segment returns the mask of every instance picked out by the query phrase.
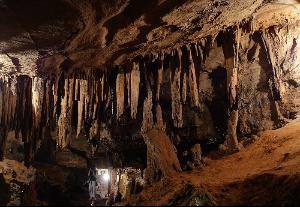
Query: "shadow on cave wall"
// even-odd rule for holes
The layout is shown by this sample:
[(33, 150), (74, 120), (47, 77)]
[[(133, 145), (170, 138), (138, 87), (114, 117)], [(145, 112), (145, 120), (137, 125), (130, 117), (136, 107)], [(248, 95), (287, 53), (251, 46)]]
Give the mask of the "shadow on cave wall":
[(212, 140), (207, 140), (202, 143), (203, 144), (204, 154), (206, 150), (207, 151), (217, 148), (219, 144), (223, 143), (225, 139), (225, 136), (227, 131), (228, 113), (227, 109), (228, 111), (227, 78), (227, 72), (225, 68), (223, 67), (218, 67), (209, 74), (210, 78), (212, 81), (212, 83), (214, 91), (214, 97), (213, 97), (211, 102), (206, 102), (207, 105), (211, 114), (214, 126), (216, 131), (217, 137)]

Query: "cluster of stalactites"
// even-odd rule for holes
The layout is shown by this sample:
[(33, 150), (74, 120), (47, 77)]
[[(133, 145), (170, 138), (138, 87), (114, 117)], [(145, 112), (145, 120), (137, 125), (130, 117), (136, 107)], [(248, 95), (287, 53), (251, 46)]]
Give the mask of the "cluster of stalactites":
[(16, 106), (16, 79), (15, 77), (11, 78), (7, 77), (0, 77), (0, 126), (3, 128), (9, 128), (13, 126), (15, 112)]
[(58, 102), (57, 106), (61, 105), (60, 106), (60, 114), (57, 108), (56, 113), (58, 120), (58, 129), (57, 144), (59, 149), (65, 148), (71, 142), (72, 133), (76, 133), (77, 138), (83, 130), (85, 123), (90, 124), (95, 120), (100, 120), (104, 114), (100, 114), (101, 108), (107, 109), (109, 105), (110, 99), (110, 91), (105, 74), (104, 73), (98, 77), (82, 78), (78, 77), (67, 78), (63, 79), (63, 84), (57, 89), (63, 91), (55, 93), (55, 98), (56, 102)]
[(25, 148), (25, 158), (29, 162), (32, 160), (34, 153), (39, 147), (39, 140), (42, 140), (53, 126), (57, 125), (57, 147), (60, 149), (66, 147), (70, 143), (71, 137), (71, 133), (75, 132), (77, 136), (81, 133), (84, 124), (93, 120), (97, 120), (101, 119), (99, 111), (104, 111), (109, 107), (110, 99), (110, 90), (105, 73), (97, 77), (83, 78), (74, 76), (70, 77), (65, 77), (62, 75), (56, 79), (51, 79), (25, 76), (11, 77), (0, 77), (0, 144), (1, 149), (5, 149), (6, 136), (9, 131), (15, 131), (17, 139), (20, 133), (24, 142)]
[(50, 85), (51, 80), (46, 80), (41, 78), (24, 76), (12, 77), (14, 76), (7, 76), (3, 77), (0, 77), (0, 117), (1, 149), (4, 150), (8, 131), (14, 131), (17, 139), (21, 133), (23, 143), (24, 141), (25, 158), (26, 164), (33, 158), (33, 154), (38, 147), (38, 141), (44, 137), (45, 127), (50, 117), (52, 106), (51, 97), (52, 93)]
[[(203, 63), (208, 55), (208, 49), (211, 45), (212, 40), (208, 38), (184, 47), (172, 50), (170, 54), (152, 55), (137, 62), (132, 62), (132, 67), (128, 72), (120, 68), (115, 80), (116, 94), (116, 118), (119, 120), (122, 115), (124, 114), (125, 106), (129, 106), (131, 113), (131, 118), (136, 120), (137, 114), (139, 95), (145, 96), (145, 100), (142, 104), (143, 110), (148, 112), (143, 112), (143, 117), (157, 110), (152, 110), (152, 107), (157, 108), (157, 104), (160, 100), (161, 92), (166, 76), (170, 82), (170, 87), (172, 103), (171, 102), (173, 126), (179, 128), (183, 127), (183, 105), (188, 103), (188, 99), (192, 107), (200, 108), (201, 106), (200, 102), (199, 85), (201, 64)], [(141, 79), (141, 71), (147, 74), (146, 76), (155, 77), (154, 83), (157, 85), (153, 88), (153, 84), (146, 83), (148, 78), (144, 79)], [(155, 71), (154, 69), (148, 70), (144, 68), (140, 68), (140, 66), (147, 67), (147, 63), (150, 58), (150, 62), (157, 62)], [(146, 90), (140, 94), (140, 84), (147, 85)], [(150, 99), (154, 104), (150, 104)], [(148, 90), (151, 90), (151, 96)], [(146, 71), (150, 71), (149, 75)], [(158, 108), (161, 109), (160, 105)]]
[[(121, 115), (123, 115), (125, 107), (125, 102), (129, 107), (130, 105), (131, 117), (132, 119), (136, 119), (137, 113), (138, 103), (139, 97), (140, 75), (139, 64), (135, 62), (133, 62), (131, 70), (125, 73), (122, 71), (118, 73), (116, 80), (116, 90), (117, 112), (117, 119), (119, 119)], [(125, 100), (125, 93), (127, 90), (127, 100)]]
[[(164, 83), (164, 78), (169, 76), (170, 83), (171, 99), (172, 116), (173, 122), (174, 127), (180, 128), (183, 127), (183, 105), (186, 104), (188, 99), (192, 107), (201, 108), (200, 100), (199, 87), (200, 85), (199, 80), (201, 65), (205, 60), (208, 54), (207, 49), (210, 45), (209, 39), (204, 39), (203, 41), (189, 45), (185, 47), (172, 50), (170, 54), (164, 54), (160, 55), (159, 65), (157, 63), (156, 76), (155, 74), (156, 80), (155, 81), (156, 85), (155, 89), (156, 93), (153, 98), (159, 103), (162, 87)], [(148, 117), (147, 113), (152, 111), (147, 108), (151, 105), (147, 103), (152, 96), (147, 91), (147, 95), (144, 105), (144, 115)], [(167, 64), (165, 64), (165, 60), (169, 60)], [(168, 56), (168, 59), (164, 58)], [(154, 104), (153, 107), (157, 107)]]

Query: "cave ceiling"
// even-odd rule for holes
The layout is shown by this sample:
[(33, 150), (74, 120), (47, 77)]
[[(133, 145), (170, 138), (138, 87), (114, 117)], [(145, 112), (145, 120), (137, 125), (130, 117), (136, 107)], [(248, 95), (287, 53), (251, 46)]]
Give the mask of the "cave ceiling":
[(198, 41), (204, 37), (210, 36), (214, 39), (218, 32), (234, 25), (239, 25), (247, 23), (251, 24), (251, 30), (255, 31), (275, 25), (281, 25), (292, 24), (300, 19), (300, 10), (299, 1), (293, 0), (180, 0), (154, 0), (148, 1), (132, 0), (6, 0), (0, 0), (0, 66), (1, 74), (19, 75), (23, 74), (31, 76), (47, 72), (56, 72), (63, 68), (68, 70), (85, 69), (109, 69), (116, 65), (125, 65), (135, 57), (151, 54), (160, 54), (189, 43)]

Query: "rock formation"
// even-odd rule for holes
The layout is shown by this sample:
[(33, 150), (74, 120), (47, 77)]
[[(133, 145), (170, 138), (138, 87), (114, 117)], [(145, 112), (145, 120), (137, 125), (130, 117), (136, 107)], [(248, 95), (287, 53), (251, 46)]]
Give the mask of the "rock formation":
[[(228, 153), (237, 152), (246, 138), (261, 131), (282, 127), (297, 115), (299, 110), (300, 86), (300, 29), (299, 1), (290, 0), (286, 1), (248, 0), (241, 1), (217, 0), (208, 1), (186, 0), (167, 1), (107, 0), (48, 0), (44, 2), (32, 0), (24, 2), (13, 0), (0, 0), (0, 162), (14, 151), (13, 143), (19, 146), (16, 155), (28, 167), (41, 160), (57, 165), (62, 162), (70, 167), (86, 168), (94, 162), (104, 166), (107, 161), (114, 169), (114, 183), (119, 183), (117, 176), (123, 175), (122, 197), (128, 197), (130, 189), (141, 188), (186, 169), (201, 166), (201, 158), (196, 157), (203, 152), (208, 153), (219, 148)], [(184, 157), (185, 152), (192, 154), (192, 159), (187, 161)], [(97, 148), (93, 159), (90, 152), (96, 144)], [(121, 171), (117, 168), (134, 170)]]

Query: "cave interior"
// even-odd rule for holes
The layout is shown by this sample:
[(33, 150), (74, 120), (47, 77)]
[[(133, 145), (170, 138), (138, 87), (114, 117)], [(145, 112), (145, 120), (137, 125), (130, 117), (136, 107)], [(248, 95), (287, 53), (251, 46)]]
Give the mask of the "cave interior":
[[(298, 205), (300, 201), (300, 0), (148, 0), (0, 0), (0, 205), (175, 205), (179, 206), (208, 205)], [(91, 200), (91, 182), (88, 175), (92, 170), (95, 174), (94, 196)]]

